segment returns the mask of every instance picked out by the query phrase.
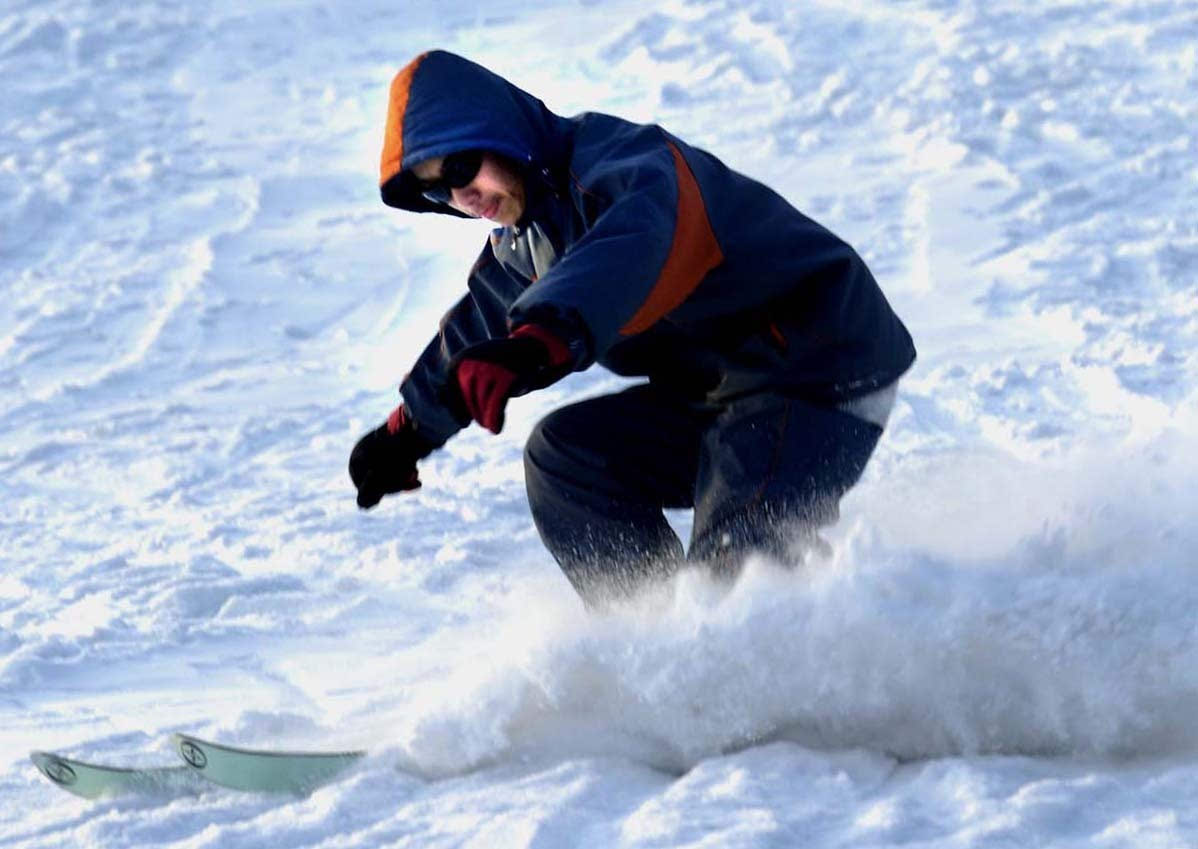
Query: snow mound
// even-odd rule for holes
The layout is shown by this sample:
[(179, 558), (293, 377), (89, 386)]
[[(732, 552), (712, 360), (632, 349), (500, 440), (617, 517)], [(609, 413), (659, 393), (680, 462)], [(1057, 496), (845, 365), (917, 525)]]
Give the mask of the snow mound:
[(731, 589), (693, 570), (635, 603), (602, 616), (587, 616), (572, 598), (532, 590), (512, 594), (508, 613), (443, 680), (424, 687), (393, 729), (403, 763), (421, 774), (457, 773), (514, 757), (616, 755), (682, 773), (706, 758), (779, 738), (820, 749), (866, 749), (901, 759), (974, 754), (1147, 755), (1198, 749), (1198, 627), (1192, 613), (1198, 603), (1193, 518), (1160, 476), (1135, 486), (1145, 469), (1137, 466), (1116, 489), (1093, 490), (1089, 474), (1080, 473), (1075, 486), (1096, 494), (1060, 509), (1060, 516), (999, 553), (971, 560), (885, 540), (861, 520), (842, 534), (832, 558), (792, 569), (753, 559)]

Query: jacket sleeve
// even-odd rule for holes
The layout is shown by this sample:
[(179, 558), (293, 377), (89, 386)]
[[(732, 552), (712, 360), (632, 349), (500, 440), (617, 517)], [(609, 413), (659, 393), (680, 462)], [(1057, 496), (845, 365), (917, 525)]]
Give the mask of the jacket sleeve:
[(438, 334), (428, 344), (400, 385), (400, 393), (416, 427), (429, 441), (439, 446), (471, 422), (469, 416), (452, 402), (449, 363), (456, 354), (472, 344), (508, 335), (507, 311), (512, 301), (527, 284), (518, 280), (496, 260), (489, 241), (471, 271), (468, 281), (469, 292), (450, 309), (441, 320)]
[(660, 128), (600, 126), (578, 136), (574, 154), (576, 203), (584, 212), (587, 228), (551, 269), (517, 299), (511, 310), (512, 324), (531, 322), (559, 326), (581, 325), (586, 328), (588, 349), (574, 366), (583, 369), (621, 339), (647, 329), (689, 297), (709, 271), (723, 262), (723, 254), (712, 230), (698, 184), (678, 146)]

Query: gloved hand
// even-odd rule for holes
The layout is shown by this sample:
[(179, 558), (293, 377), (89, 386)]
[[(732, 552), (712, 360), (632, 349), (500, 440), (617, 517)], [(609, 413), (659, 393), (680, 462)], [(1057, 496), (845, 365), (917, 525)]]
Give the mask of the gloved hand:
[(509, 399), (549, 385), (568, 373), (572, 358), (567, 344), (550, 331), (538, 325), (528, 324), (520, 327), (504, 338), (490, 340), (470, 346), (457, 354), (450, 364), (463, 406), (471, 418), (493, 433), (499, 433), (503, 427), (505, 407)]
[(357, 490), (357, 505), (364, 510), (375, 506), (384, 495), (417, 489), (421, 486), (416, 465), (417, 461), (427, 456), (435, 447), (417, 432), (402, 403), (390, 415), (387, 422), (363, 436), (354, 447), (349, 462), (349, 474)]

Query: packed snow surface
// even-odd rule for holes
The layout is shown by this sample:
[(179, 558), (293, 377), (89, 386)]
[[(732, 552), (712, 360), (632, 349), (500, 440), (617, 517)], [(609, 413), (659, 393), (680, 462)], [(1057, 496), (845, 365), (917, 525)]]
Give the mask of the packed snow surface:
[[(0, 12), (0, 669), (0, 842), (6, 847), (862, 847), (1198, 847), (1198, 451), (1198, 8), (1190, 0), (817, 2), (813, 0), (316, 2), (10, 0)], [(428, 47), (450, 48), (492, 67), (566, 115), (593, 109), (658, 123), (769, 184), (859, 248), (914, 335), (920, 352), (878, 452), (829, 537), (833, 554), (790, 565), (753, 560), (730, 589), (691, 574), (607, 615), (587, 615), (537, 539), (524, 501), (520, 447), (536, 419), (560, 403), (622, 385), (597, 369), (514, 403), (501, 437), (471, 428), (423, 465), (424, 488), (360, 514), (344, 469), (352, 443), (395, 405), (394, 387), (459, 292), (487, 225), (385, 209), (375, 186), (388, 82), (397, 68)], [(117, 764), (170, 763), (173, 730), (251, 746), (369, 749), (370, 755), (343, 780), (300, 799), (220, 791), (84, 802), (51, 787), (26, 759), (35, 747)]]

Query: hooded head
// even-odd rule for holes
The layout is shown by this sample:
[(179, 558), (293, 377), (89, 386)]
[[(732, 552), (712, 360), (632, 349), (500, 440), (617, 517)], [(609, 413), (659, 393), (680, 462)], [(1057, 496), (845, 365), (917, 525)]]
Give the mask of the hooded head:
[(521, 173), (538, 173), (544, 169), (554, 170), (563, 156), (565, 134), (562, 119), (550, 112), (542, 102), (485, 68), (452, 53), (436, 50), (420, 55), (401, 70), (392, 81), (380, 173), (380, 188), (384, 204), (416, 212), (438, 212), (469, 217), (467, 213), (424, 197), (421, 181), (412, 170), (417, 164), (458, 152), (476, 149), (498, 155), (496, 159)]

